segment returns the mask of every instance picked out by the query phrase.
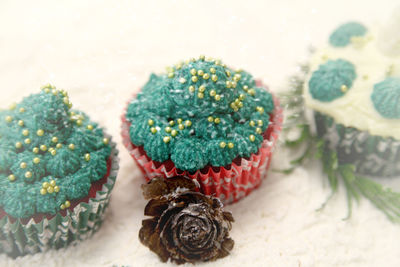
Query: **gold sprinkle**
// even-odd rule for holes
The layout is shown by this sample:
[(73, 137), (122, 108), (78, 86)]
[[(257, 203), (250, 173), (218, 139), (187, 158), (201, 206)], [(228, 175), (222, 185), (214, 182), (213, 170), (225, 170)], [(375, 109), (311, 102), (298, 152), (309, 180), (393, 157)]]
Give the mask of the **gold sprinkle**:
[(203, 93), (206, 89), (205, 85), (201, 85), (199, 88), (199, 92)]
[(233, 78), (234, 81), (237, 82), (241, 79), (241, 75), (239, 74), (235, 74)]
[(178, 118), (177, 121), (178, 124), (181, 124), (183, 120), (180, 118)]
[(228, 143), (228, 148), (230, 149), (234, 148), (234, 144), (231, 142)]
[(200, 55), (199, 58), (200, 60), (204, 61), (205, 60), (205, 56), (204, 55)]
[(255, 123), (252, 119), (249, 123), (250, 126), (254, 127), (255, 125)]
[(6, 116), (5, 119), (6, 122), (8, 123), (12, 122), (13, 118), (10, 116)]
[(219, 124), (221, 122), (220, 118), (215, 118), (214, 121), (215, 124)]
[(20, 163), (20, 168), (25, 169), (27, 167), (27, 163), (23, 162)]
[(49, 88), (45, 88), (44, 91), (46, 93), (50, 93), (50, 89)]
[(69, 208), (71, 204), (70, 201), (66, 200), (65, 203), (65, 207), (68, 208)]
[(21, 107), (19, 110), (20, 113), (24, 113), (25, 112), (25, 108)]
[(64, 97), (63, 99), (63, 103), (66, 105), (70, 104), (69, 103), (69, 98), (68, 97)]
[(189, 127), (193, 124), (192, 123), (190, 120), (186, 120), (185, 123), (186, 126)]
[(255, 141), (255, 136), (254, 135), (250, 135), (249, 138), (250, 141), (253, 142)]
[(237, 108), (242, 108), (243, 106), (243, 102), (238, 102), (237, 106), (239, 107)]
[(31, 143), (31, 139), (30, 138), (26, 138), (24, 141), (25, 144), (30, 144)]
[(182, 77), (179, 79), (179, 82), (183, 84), (184, 83), (186, 82), (186, 79)]
[(258, 134), (262, 134), (262, 129), (258, 127), (256, 129), (256, 133)]
[(89, 153), (87, 153), (84, 155), (84, 159), (87, 161), (90, 161), (91, 158)]
[(202, 70), (198, 70), (197, 75), (199, 76), (203, 76), (204, 75), (204, 71)]
[(36, 157), (33, 159), (33, 163), (35, 164), (39, 164), (40, 162), (40, 158)]
[(209, 116), (207, 120), (209, 121), (207, 122), (213, 122), (214, 120), (212, 116)]
[(212, 80), (212, 81), (216, 82), (218, 80), (218, 76), (214, 74), (213, 74), (211, 78)]
[(231, 73), (228, 69), (226, 72), (227, 77), (230, 77), (231, 75)]
[(19, 120), (18, 123), (18, 125), (22, 127), (23, 125), (24, 127), (24, 121), (23, 120)]
[(50, 152), (52, 156), (55, 156), (57, 153), (57, 151), (55, 150), (53, 150)]
[(195, 87), (192, 85), (190, 86), (189, 87), (189, 92), (193, 93), (195, 91)]
[(169, 120), (169, 125), (172, 126), (174, 126), (175, 122), (176, 121), (172, 120), (170, 122)]
[(210, 73), (215, 74), (216, 73), (216, 69), (214, 68), (210, 68)]
[(179, 124), (178, 127), (180, 130), (184, 130), (184, 125), (183, 124)]
[(38, 154), (39, 152), (39, 148), (38, 147), (34, 147), (32, 151), (34, 152), (32, 153)]
[(249, 95), (254, 96), (255, 96), (256, 93), (254, 89), (249, 89), (248, 92)]
[(227, 88), (231, 88), (232, 86), (232, 82), (230, 81), (226, 81), (226, 86)]
[(257, 122), (258, 126), (263, 126), (263, 121), (262, 120), (258, 120)]
[(225, 148), (226, 147), (226, 143), (223, 141), (222, 140), (219, 144), (220, 148)]
[(150, 131), (152, 131), (150, 132), (154, 134), (158, 131), (157, 130), (155, 127), (151, 127)]
[(163, 136), (163, 142), (165, 143), (169, 143), (170, 141), (170, 137), (169, 136), (165, 136), (164, 138)]
[(216, 101), (220, 101), (221, 100), (221, 96), (217, 94), (216, 96), (215, 94), (215, 99)]
[(62, 148), (62, 144), (60, 143), (59, 142), (56, 146), (57, 150), (58, 149)]
[(42, 184), (42, 188), (47, 189), (49, 186), (50, 185), (49, 182), (43, 182)]
[(42, 151), (46, 151), (47, 150), (47, 146), (45, 145), (41, 145), (40, 148)]
[(26, 129), (22, 131), (22, 135), (27, 136), (29, 135), (29, 130), (26, 130)]
[(248, 90), (248, 86), (246, 85), (245, 86), (244, 84), (243, 89), (246, 93)]
[(232, 87), (235, 88), (236, 88), (237, 84), (234, 80), (232, 83)]
[(216, 91), (215, 90), (211, 90), (209, 94), (211, 94), (209, 95), (213, 97), (216, 96)]
[(196, 76), (192, 76), (191, 78), (192, 82), (197, 82), (198, 81), (198, 77)]
[(239, 99), (235, 99), (235, 105), (237, 105), (238, 106), (240, 102), (240, 100)]
[(171, 136), (175, 137), (178, 133), (177, 130), (172, 130), (171, 132)]
[(103, 138), (103, 144), (108, 145), (109, 143), (109, 139), (107, 138)]
[(54, 187), (50, 186), (48, 187), (47, 188), (47, 193), (52, 194), (54, 191)]
[(169, 126), (165, 128), (165, 132), (170, 133), (172, 129), (171, 130), (171, 126), (170, 128)]
[(44, 135), (44, 131), (42, 129), (38, 129), (40, 130), (37, 130), (36, 134), (39, 136), (43, 136)]
[(28, 178), (28, 179), (32, 177), (32, 172), (28, 171), (27, 171), (24, 176), (26, 177), (24, 178)]
[(245, 99), (245, 95), (244, 94), (240, 94), (239, 96), (239, 100), (242, 101)]
[(168, 73), (168, 78), (173, 78), (174, 77), (174, 73), (173, 72), (169, 72), (171, 73)]
[(174, 71), (173, 67), (169, 66), (167, 66), (166, 69), (167, 72), (173, 72)]
[(55, 180), (51, 180), (50, 182), (50, 186), (52, 186), (52, 187), (56, 186), (56, 181)]
[(264, 108), (260, 106), (257, 106), (256, 109), (258, 112), (262, 114), (263, 112), (264, 114)]
[(12, 103), (9, 107), (9, 110), (14, 110), (16, 107), (16, 103)]
[(203, 76), (203, 79), (206, 80), (210, 78), (210, 75), (207, 73), (206, 72)]
[(204, 98), (204, 94), (203, 93), (199, 93), (198, 92), (197, 97), (200, 99)]
[(79, 118), (76, 122), (77, 125), (80, 126), (83, 124), (82, 120), (80, 119)]
[(155, 125), (154, 124), (154, 121), (151, 119), (148, 120), (148, 125), (151, 126)]
[(54, 190), (56, 193), (60, 191), (60, 187), (58, 186), (54, 186)]
[(66, 208), (65, 205), (66, 204), (61, 204), (60, 207), (61, 210), (64, 210)]
[(348, 87), (346, 85), (342, 85), (341, 87), (341, 91), (344, 93), (348, 91)]
[(231, 108), (233, 109), (237, 108), (235, 102), (232, 102), (230, 105)]
[(9, 181), (15, 181), (16, 178), (15, 175), (12, 174), (8, 176)]
[(193, 76), (197, 74), (197, 72), (195, 68), (192, 68), (190, 71), (191, 75), (193, 75)]
[(53, 143), (57, 143), (58, 142), (58, 138), (56, 137), (52, 137), (52, 139), (51, 139)]
[(73, 144), (69, 144), (68, 147), (70, 150), (74, 150), (75, 149), (75, 145)]
[(43, 188), (41, 189), (40, 190), (40, 194), (42, 195), (46, 195), (47, 194), (47, 190)]
[(87, 125), (87, 129), (91, 131), (92, 129), (93, 131), (93, 126), (91, 125)]

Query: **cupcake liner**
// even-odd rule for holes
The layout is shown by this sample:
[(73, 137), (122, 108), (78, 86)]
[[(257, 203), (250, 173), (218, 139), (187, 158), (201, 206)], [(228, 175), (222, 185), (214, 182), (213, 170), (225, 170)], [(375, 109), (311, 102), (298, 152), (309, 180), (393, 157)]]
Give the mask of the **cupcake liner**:
[(126, 119), (125, 114), (121, 117), (122, 121), (122, 134), (123, 143), (141, 170), (146, 180), (148, 181), (155, 177), (162, 177), (166, 178), (178, 175), (184, 175), (189, 177), (199, 183), (201, 192), (208, 195), (212, 195), (219, 198), (225, 204), (236, 202), (247, 195), (260, 185), (263, 177), (265, 176), (270, 164), (273, 152), (282, 126), (283, 118), (282, 109), (277, 98), (273, 97), (275, 107), (271, 115), (269, 126), (263, 135), (264, 139), (261, 147), (257, 153), (253, 153), (249, 158), (235, 158), (232, 163), (226, 166), (222, 167), (207, 166), (195, 172), (183, 171), (176, 168), (174, 164), (170, 159), (164, 162), (157, 162), (148, 157), (142, 146), (136, 146), (130, 141), (129, 130), (130, 124)]
[(112, 150), (108, 162), (108, 173), (101, 179), (93, 183), (87, 197), (72, 202), (70, 208), (66, 210), (60, 211), (55, 215), (47, 216), (43, 214), (26, 219), (17, 219), (10, 217), (3, 212), (0, 221), (0, 253), (5, 253), (12, 257), (15, 257), (27, 254), (33, 254), (41, 251), (45, 251), (51, 248), (56, 249), (62, 248), (88, 238), (92, 236), (101, 226), (110, 198), (110, 194), (115, 183), (119, 166), (118, 151), (114, 142), (111, 142)]
[(356, 172), (363, 175), (388, 177), (393, 176), (400, 175), (400, 141), (394, 139), (390, 137), (386, 138), (378, 136), (371, 135), (367, 132), (358, 130), (352, 127), (346, 127), (343, 125), (335, 122), (333, 118), (315, 111), (314, 115), (318, 136), (322, 138), (329, 143), (329, 147), (333, 150), (337, 152), (339, 164), (353, 164), (356, 168)]

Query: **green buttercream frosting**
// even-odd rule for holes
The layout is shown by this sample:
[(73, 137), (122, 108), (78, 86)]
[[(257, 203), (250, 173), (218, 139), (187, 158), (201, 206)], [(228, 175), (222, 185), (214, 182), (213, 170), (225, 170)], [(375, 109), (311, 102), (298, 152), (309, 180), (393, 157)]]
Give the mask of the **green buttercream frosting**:
[(270, 115), (274, 108), (273, 96), (262, 87), (257, 87), (254, 79), (251, 74), (240, 70), (235, 71), (218, 60), (201, 58), (183, 62), (167, 68), (167, 73), (158, 75), (152, 74), (149, 80), (128, 107), (126, 117), (131, 124), (129, 133), (132, 143), (138, 146), (142, 146), (152, 160), (161, 162), (171, 159), (178, 169), (193, 171), (198, 170), (207, 165), (216, 166), (224, 166), (230, 164), (236, 156), (247, 157), (257, 152), (263, 140), (262, 135), (269, 125)]
[(82, 112), (71, 110), (71, 105), (66, 91), (60, 91), (49, 85), (42, 88), (42, 92), (28, 96), (18, 104), (14, 104), (7, 110), (0, 110), (0, 205), (8, 215), (18, 218), (26, 218), (38, 213), (55, 214), (62, 209), (68, 208), (72, 200), (87, 196), (92, 182), (99, 180), (107, 173), (107, 161), (111, 152), (111, 148), (101, 129)]
[(351, 38), (354, 37), (364, 36), (367, 32), (367, 28), (363, 25), (359, 23), (355, 22), (349, 22), (338, 27), (330, 36), (329, 41), (332, 46), (339, 47), (344, 47), (348, 45), (351, 41)]
[(330, 102), (344, 95), (347, 91), (351, 89), (353, 82), (357, 77), (355, 67), (353, 64), (348, 61), (341, 59), (336, 60), (330, 60), (323, 64), (319, 66), (319, 69), (312, 73), (311, 78), (309, 82), (309, 88), (311, 96), (315, 99), (324, 102)]
[(383, 81), (374, 85), (373, 92), (371, 96), (371, 99), (376, 110), (384, 117), (388, 119), (400, 119), (400, 78), (395, 78), (391, 77), (386, 79)]

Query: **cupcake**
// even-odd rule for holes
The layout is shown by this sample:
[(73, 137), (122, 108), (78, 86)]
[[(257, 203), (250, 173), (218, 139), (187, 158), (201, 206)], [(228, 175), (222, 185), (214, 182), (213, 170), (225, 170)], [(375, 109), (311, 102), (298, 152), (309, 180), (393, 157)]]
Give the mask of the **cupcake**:
[(234, 70), (228, 67), (219, 60), (207, 59), (202, 55), (197, 59), (192, 59), (167, 68), (167, 72), (159, 75), (153, 74), (137, 95), (130, 101), (122, 118), (122, 130), (123, 142), (142, 171), (147, 180), (157, 177), (187, 176), (199, 182), (202, 193), (219, 197), (225, 204), (239, 200), (258, 187), (268, 168), (277, 138), (281, 128), (282, 114), (278, 101), (260, 82), (256, 82), (250, 74), (241, 70)]
[(14, 257), (26, 254), (31, 254), (51, 248), (58, 249), (87, 238), (98, 230), (103, 220), (118, 169), (118, 160), (116, 146), (97, 124), (93, 122), (82, 112), (72, 110), (67, 93), (49, 85), (44, 87), (41, 93), (29, 95), (18, 104), (13, 104), (10, 109), (0, 111), (0, 251)]
[(400, 51), (400, 35), (398, 30), (400, 26), (400, 17), (396, 16), (387, 26), (380, 29), (376, 27), (369, 27), (357, 22), (346, 23), (338, 27), (329, 37), (329, 44), (325, 47), (316, 49), (311, 58), (309, 72), (305, 81), (303, 94), (305, 105), (315, 111), (314, 115), (317, 133), (337, 155), (339, 164), (353, 164), (357, 174), (372, 176), (394, 176), (400, 174)]

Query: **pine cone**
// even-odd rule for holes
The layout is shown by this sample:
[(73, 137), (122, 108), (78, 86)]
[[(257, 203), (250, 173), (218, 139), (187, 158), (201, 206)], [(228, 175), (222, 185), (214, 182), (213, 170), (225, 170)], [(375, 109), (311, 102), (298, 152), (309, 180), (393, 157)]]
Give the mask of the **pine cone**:
[(166, 262), (169, 258), (179, 264), (187, 262), (193, 263), (197, 261), (212, 261), (227, 256), (234, 246), (234, 242), (229, 236), (229, 231), (234, 220), (231, 213), (223, 211), (223, 206), (219, 199), (209, 196), (204, 195), (198, 192), (194, 192), (198, 187), (193, 180), (180, 176), (166, 179), (162, 178), (155, 178), (146, 185), (142, 186), (144, 196), (151, 199), (145, 208), (144, 214), (153, 217), (142, 221), (142, 227), (139, 233), (139, 237), (142, 243), (148, 247), (159, 256), (162, 261)]

